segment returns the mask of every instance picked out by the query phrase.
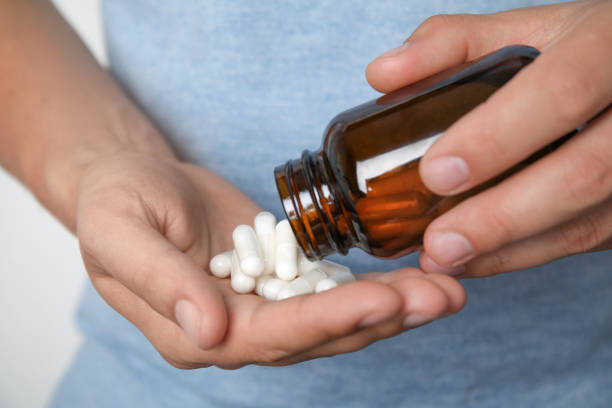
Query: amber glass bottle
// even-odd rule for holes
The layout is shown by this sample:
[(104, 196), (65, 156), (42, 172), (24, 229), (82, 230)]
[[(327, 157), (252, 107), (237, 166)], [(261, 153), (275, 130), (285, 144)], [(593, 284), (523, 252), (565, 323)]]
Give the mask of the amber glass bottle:
[(341, 113), (332, 120), (325, 131), (322, 149), (314, 152), (304, 151), (302, 157), (275, 168), (275, 179), (285, 212), (303, 252), (311, 259), (319, 259), (335, 252), (346, 254), (349, 248), (358, 247), (377, 257), (392, 258), (412, 252), (421, 244), (423, 233), (432, 220), (464, 199), (495, 183), (517, 169), (517, 167), (475, 189), (457, 196), (441, 197), (428, 190), (421, 181), (418, 171), (419, 161), (431, 144), (454, 122), (485, 100), (538, 55), (538, 50), (525, 46), (510, 46), (476, 60), (448, 70)]

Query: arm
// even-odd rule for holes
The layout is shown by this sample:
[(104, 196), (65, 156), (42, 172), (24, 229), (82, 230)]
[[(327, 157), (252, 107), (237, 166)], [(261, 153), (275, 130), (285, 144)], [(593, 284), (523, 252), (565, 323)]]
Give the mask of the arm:
[(114, 80), (97, 63), (67, 24), (62, 19), (50, 2), (38, 0), (21, 1), (1, 0), (0, 6), (0, 69), (0, 163), (31, 189), (37, 198), (74, 233), (75, 229), (76, 190), (82, 171), (97, 158), (122, 151), (140, 152), (163, 158), (174, 159), (172, 151), (150, 122), (119, 88)]
[(250, 223), (260, 208), (234, 186), (205, 169), (178, 161), (157, 130), (95, 61), (46, 0), (0, 1), (0, 162), (25, 183), (45, 206), (78, 236), (84, 263), (92, 283), (107, 303), (135, 325), (169, 363), (184, 369), (214, 365), (235, 368), (247, 364), (282, 365), (361, 349), (369, 344), (459, 310), (465, 302), (465, 292), (455, 280), (441, 275), (427, 276), (415, 269), (370, 275), (364, 279), (321, 294), (297, 297), (273, 303), (255, 295), (235, 295), (226, 279), (217, 279), (206, 273), (211, 256), (231, 248), (231, 232), (237, 224)]

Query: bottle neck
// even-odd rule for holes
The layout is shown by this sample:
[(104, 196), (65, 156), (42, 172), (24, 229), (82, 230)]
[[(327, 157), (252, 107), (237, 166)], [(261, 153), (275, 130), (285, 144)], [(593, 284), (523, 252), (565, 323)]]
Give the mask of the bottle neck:
[(321, 259), (326, 256), (335, 253), (346, 254), (357, 242), (355, 230), (339, 187), (329, 165), (326, 155), (322, 150), (311, 152), (305, 149), (300, 159), (290, 160), (284, 165), (276, 167), (274, 171), (276, 183), (285, 213), (292, 227), (297, 240), (305, 255), (311, 259)]

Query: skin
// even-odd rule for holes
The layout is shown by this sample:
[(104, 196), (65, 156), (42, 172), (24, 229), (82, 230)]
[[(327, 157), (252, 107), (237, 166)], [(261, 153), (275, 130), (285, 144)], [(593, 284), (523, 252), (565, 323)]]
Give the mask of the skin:
[[(612, 98), (612, 1), (583, 1), (549, 6), (519, 9), (488, 15), (441, 15), (425, 20), (407, 40), (407, 44), (374, 60), (367, 69), (368, 81), (379, 91), (388, 92), (444, 69), (475, 58), (510, 44), (532, 45), (543, 53), (485, 102), (451, 126), (420, 161), (420, 174), (428, 188), (440, 195), (453, 195), (467, 190), (501, 173), (555, 140), (588, 122), (583, 130), (555, 151), (495, 186), (463, 202), (431, 223), (425, 233), (420, 260), (423, 270), (464, 277), (487, 276), (540, 265), (569, 255), (612, 248)], [(458, 177), (463, 170), (466, 177)]]
[(83, 260), (92, 283), (106, 302), (142, 331), (164, 359), (178, 368), (195, 368), (213, 365), (230, 369), (248, 364), (281, 365), (358, 350), (376, 341), (459, 311), (465, 303), (465, 292), (456, 280), (443, 274), (428, 274), (413, 268), (364, 275), (361, 280), (323, 293), (273, 302), (254, 295), (236, 295), (229, 287), (229, 280), (213, 278), (208, 272), (208, 262), (214, 254), (231, 249), (231, 232), (237, 224), (250, 223), (261, 208), (231, 184), (207, 170), (180, 161), (153, 124), (124, 93), (111, 76), (99, 66), (47, 0), (0, 0), (0, 163), (31, 190), (38, 200), (78, 237)]

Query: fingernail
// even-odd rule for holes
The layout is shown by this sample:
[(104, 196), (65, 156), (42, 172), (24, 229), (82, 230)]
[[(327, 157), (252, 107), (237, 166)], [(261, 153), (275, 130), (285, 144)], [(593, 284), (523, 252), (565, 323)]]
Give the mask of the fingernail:
[(469, 169), (466, 163), (462, 158), (454, 156), (441, 157), (436, 158), (426, 163), (423, 175), (424, 180), (426, 185), (435, 191), (443, 193), (452, 191), (468, 181), (469, 177)]
[(403, 321), (403, 325), (404, 329), (410, 329), (418, 327), (435, 320), (432, 316), (426, 316), (418, 314), (412, 314), (406, 317), (405, 317)]
[(409, 45), (408, 41), (403, 43), (403, 44), (387, 51), (379, 56), (379, 58), (382, 57), (395, 57), (399, 55), (404, 52), (404, 51)]
[(192, 303), (186, 300), (179, 300), (175, 306), (175, 318), (177, 322), (195, 345), (199, 347), (199, 336), (201, 317), (200, 319), (200, 314), (196, 306)]
[(438, 273), (445, 274), (451, 276), (455, 276), (465, 272), (465, 266), (461, 265), (454, 267), (448, 267), (442, 266), (438, 264), (430, 257), (425, 253), (423, 252), (421, 262), (421, 269), (428, 273)]
[(428, 250), (430, 254), (434, 255), (438, 262), (449, 265), (453, 268), (463, 264), (474, 256), (474, 250), (471, 244), (463, 235), (453, 232), (446, 232), (442, 233), (434, 233), (431, 239), (431, 245)]
[(373, 326), (386, 320), (390, 318), (389, 314), (387, 313), (382, 313), (378, 312), (380, 313), (375, 313), (366, 317), (362, 319), (358, 326), (360, 328), (365, 328)]

